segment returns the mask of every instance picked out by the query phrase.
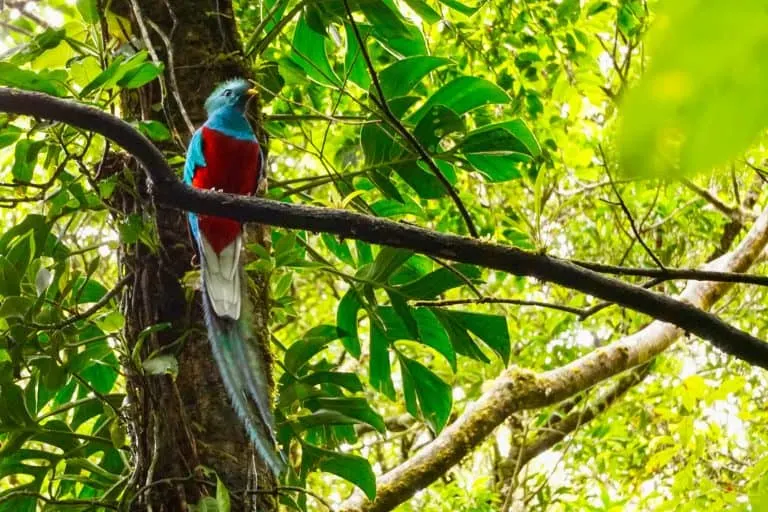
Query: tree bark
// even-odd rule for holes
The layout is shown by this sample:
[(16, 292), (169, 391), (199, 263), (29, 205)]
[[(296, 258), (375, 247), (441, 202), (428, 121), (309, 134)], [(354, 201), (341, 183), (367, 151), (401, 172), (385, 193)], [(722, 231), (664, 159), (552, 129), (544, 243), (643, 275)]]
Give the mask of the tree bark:
[[(183, 212), (151, 203), (148, 183), (136, 164), (113, 156), (105, 167), (115, 173), (127, 169), (115, 204), (124, 216), (136, 215), (150, 225), (151, 239), (121, 247), (121, 270), (135, 274), (122, 305), (126, 321), (125, 335), (132, 350), (139, 344), (140, 361), (154, 354), (173, 354), (178, 361), (178, 375), (147, 375), (131, 361), (125, 361), (129, 402), (125, 412), (132, 440), (135, 469), (131, 482), (134, 510), (182, 511), (217, 491), (208, 483), (220, 478), (232, 495), (232, 510), (275, 510), (271, 495), (248, 492), (275, 486), (256, 455), (229, 401), (209, 348), (198, 292), (193, 295), (182, 285), (186, 274), (194, 269), (195, 257)], [(110, 9), (131, 20), (131, 33), (150, 50), (150, 60), (160, 60), (165, 66), (165, 89), (155, 81), (149, 86), (123, 96), (123, 117), (134, 120), (154, 118), (167, 124), (173, 132), (176, 144), (169, 143), (161, 149), (180, 153), (191, 135), (189, 121), (197, 128), (205, 119), (204, 100), (219, 81), (248, 74), (229, 0), (122, 0), (113, 3)], [(257, 276), (253, 296), (254, 332), (262, 343), (268, 343), (268, 276)], [(143, 336), (144, 329), (167, 322), (171, 327)], [(198, 285), (195, 276), (186, 283)]]

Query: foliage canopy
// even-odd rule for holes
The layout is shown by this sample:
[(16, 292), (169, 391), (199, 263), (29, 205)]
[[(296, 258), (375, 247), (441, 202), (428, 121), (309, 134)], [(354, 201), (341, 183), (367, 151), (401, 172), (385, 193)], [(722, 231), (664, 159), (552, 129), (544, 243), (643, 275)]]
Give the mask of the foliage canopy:
[[(762, 133), (766, 103), (762, 93), (765, 7), (756, 0), (732, 9), (706, 1), (579, 0), (490, 2), (447, 0), (267, 0), (234, 2), (234, 13), (261, 98), (271, 160), (268, 198), (348, 209), (561, 257), (631, 267), (696, 267), (731, 250), (765, 204)], [(275, 360), (278, 436), (294, 467), (283, 484), (312, 491), (279, 493), (285, 508), (323, 510), (323, 500), (335, 508), (356, 488), (374, 501), (378, 477), (412, 457), (467, 409), (510, 364), (540, 372), (561, 367), (644, 326), (649, 319), (564, 288), (468, 264), (454, 264), (408, 251), (320, 234), (272, 230), (270, 248), (249, 244), (250, 275), (270, 274), (270, 322)], [(109, 200), (116, 193), (137, 194), (143, 177), (127, 172), (105, 178), (99, 174), (109, 147), (103, 138), (60, 124), (0, 113), (0, 511), (126, 509), (132, 503), (130, 441), (123, 421), (126, 371), (172, 379), (185, 370), (176, 359), (186, 340), (147, 355), (143, 340), (170, 327), (158, 323), (127, 340), (119, 296), (133, 281), (120, 267), (121, 250), (129, 245), (163, 251), (152, 216), (118, 211)], [(461, 463), (398, 510), (685, 510), (756, 510), (768, 498), (764, 374), (692, 338), (663, 353), (628, 379), (611, 378), (554, 406), (530, 409), (525, 404)], [(0, 16), (0, 85), (70, 98), (120, 115), (122, 94), (162, 82), (166, 102), (175, 101), (170, 71), (131, 29), (131, 21), (89, 0), (11, 4)], [(717, 316), (764, 339), (764, 288), (738, 285), (718, 307)], [(150, 119), (132, 120), (138, 130), (163, 147), (171, 164), (180, 169), (188, 128)], [(228, 511), (231, 493), (209, 468), (204, 471), (216, 488), (197, 509)], [(654, 289), (675, 296), (685, 283), (666, 280)], [(559, 438), (546, 435), (565, 426), (575, 411), (579, 417)], [(197, 278), (193, 271), (184, 280), (192, 300)], [(725, 42), (709, 36), (720, 31), (734, 35)]]

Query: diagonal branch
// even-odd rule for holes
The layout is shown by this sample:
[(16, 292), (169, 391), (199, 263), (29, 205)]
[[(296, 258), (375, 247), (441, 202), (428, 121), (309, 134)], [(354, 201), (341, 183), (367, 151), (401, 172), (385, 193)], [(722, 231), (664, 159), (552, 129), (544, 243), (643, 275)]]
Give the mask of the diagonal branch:
[[(410, 225), (342, 210), (283, 203), (258, 197), (246, 197), (194, 189), (182, 183), (169, 166), (162, 153), (145, 137), (123, 120), (92, 107), (38, 93), (0, 88), (0, 111), (51, 119), (102, 134), (124, 148), (140, 162), (150, 177), (155, 198), (165, 205), (198, 213), (232, 218), (244, 222), (254, 222), (286, 228), (333, 233), (347, 238), (412, 250), (427, 255), (481, 266), (558, 284), (629, 308), (671, 324), (708, 340), (725, 352), (752, 364), (768, 368), (768, 344), (704, 311), (690, 299), (679, 300), (610, 278), (569, 262), (511, 247), (433, 231)], [(768, 225), (768, 211), (757, 219), (756, 227)], [(746, 271), (747, 264), (724, 269), (733, 272)], [(702, 286), (725, 286), (725, 284), (702, 283)]]
[(546, 430), (521, 446), (517, 447), (510, 452), (508, 460), (515, 462), (519, 469), (532, 459), (543, 453), (575, 431), (588, 423), (610, 407), (628, 391), (643, 380), (649, 373), (650, 364), (645, 364), (626, 376), (619, 379), (584, 408), (578, 408), (549, 426)]

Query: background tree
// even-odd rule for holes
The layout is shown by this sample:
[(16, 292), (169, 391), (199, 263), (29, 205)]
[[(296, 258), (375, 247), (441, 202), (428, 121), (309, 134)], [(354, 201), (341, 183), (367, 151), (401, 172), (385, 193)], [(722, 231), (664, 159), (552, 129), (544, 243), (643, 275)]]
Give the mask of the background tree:
[[(727, 12), (700, 2), (668, 2), (654, 26), (655, 6), (639, 1), (527, 1), (470, 5), (455, 0), (200, 2), (52, 2), (6, 3), (0, 85), (47, 95), (0, 90), (0, 151), (4, 234), (0, 238), (0, 510), (73, 509), (227, 510), (272, 507), (359, 510), (521, 510), (701, 509), (747, 510), (763, 501), (765, 472), (762, 394), (768, 350), (761, 315), (766, 277), (743, 273), (760, 262), (768, 236), (768, 216), (762, 208), (761, 67), (753, 65), (766, 17), (757, 1)], [(265, 479), (227, 402), (206, 345), (194, 294), (197, 281), (182, 209), (227, 215), (282, 227), (249, 245), (249, 275), (260, 314), (257, 330), (275, 353), (278, 433), (293, 468), (280, 483)], [(202, 119), (202, 101), (218, 80), (236, 75), (252, 76), (264, 93), (253, 120), (270, 137), (272, 201), (195, 193), (177, 181), (186, 139)], [(701, 38), (719, 30), (739, 35), (722, 45)], [(162, 154), (134, 133), (151, 137)]]

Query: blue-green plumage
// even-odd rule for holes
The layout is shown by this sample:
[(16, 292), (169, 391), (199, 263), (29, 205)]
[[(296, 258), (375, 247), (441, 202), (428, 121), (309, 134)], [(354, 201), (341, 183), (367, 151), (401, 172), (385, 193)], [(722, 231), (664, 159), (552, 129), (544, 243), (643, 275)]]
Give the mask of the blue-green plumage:
[[(201, 264), (203, 307), (213, 354), (232, 402), (260, 456), (275, 474), (280, 474), (285, 466), (282, 454), (277, 450), (269, 389), (266, 347), (262, 347), (254, 336), (251, 327), (251, 314), (246, 285), (247, 281), (241, 265), (242, 229), (235, 221), (189, 213), (190, 230), (197, 246)], [(220, 84), (205, 103), (209, 120), (193, 134), (188, 148), (184, 171), (184, 182), (198, 188), (221, 188), (230, 193), (252, 193), (259, 179), (263, 179), (263, 152), (244, 115), (250, 86), (246, 80), (237, 79)]]

